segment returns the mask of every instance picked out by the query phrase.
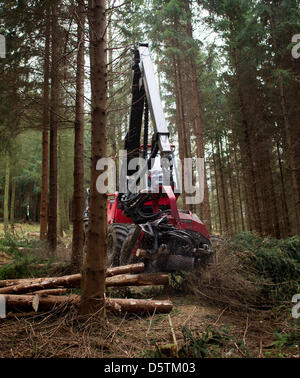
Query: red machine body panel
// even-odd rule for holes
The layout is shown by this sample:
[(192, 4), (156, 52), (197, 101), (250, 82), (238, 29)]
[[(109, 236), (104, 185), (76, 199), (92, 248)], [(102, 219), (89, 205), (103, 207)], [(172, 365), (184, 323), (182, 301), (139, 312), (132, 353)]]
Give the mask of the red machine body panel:
[[(167, 215), (168, 221), (178, 229), (194, 231), (199, 233), (209, 240), (210, 236), (203, 222), (199, 219), (197, 215), (190, 212), (186, 212), (178, 211), (177, 204), (176, 202), (180, 194), (174, 194), (172, 186), (163, 186), (164, 195), (161, 194), (162, 189), (161, 187), (160, 193), (153, 194), (153, 198), (151, 201), (145, 202), (144, 207), (151, 206), (153, 211), (154, 212), (158, 212), (161, 207), (171, 209), (171, 214)], [(132, 219), (124, 215), (123, 211), (119, 208), (117, 199), (118, 193), (113, 193), (108, 195), (107, 214), (108, 224), (117, 223), (132, 224)]]

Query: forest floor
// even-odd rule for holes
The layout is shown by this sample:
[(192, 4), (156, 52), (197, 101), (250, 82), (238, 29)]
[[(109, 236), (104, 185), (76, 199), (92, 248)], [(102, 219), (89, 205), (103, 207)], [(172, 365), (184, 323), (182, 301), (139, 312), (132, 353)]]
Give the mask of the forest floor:
[[(138, 288), (108, 289), (107, 295), (115, 297), (170, 299), (174, 305), (171, 314), (154, 314), (146, 316), (130, 315), (116, 315), (108, 313), (105, 325), (100, 325), (97, 313), (87, 318), (78, 315), (76, 307), (59, 307), (51, 311), (42, 313), (8, 313), (7, 319), (0, 319), (0, 357), (117, 357), (121, 358), (148, 357), (243, 357), (263, 358), (268, 357), (300, 357), (300, 319), (293, 319), (291, 315), (291, 307), (282, 306), (260, 310), (252, 310), (237, 308), (228, 301), (211, 300), (208, 295), (202, 295), (184, 286), (173, 286), (166, 288), (158, 286)], [(45, 247), (38, 239), (38, 225), (22, 224), (15, 227), (16, 235), (9, 240), (4, 237), (2, 224), (0, 227), (0, 279), (16, 276), (38, 276), (47, 275), (47, 271), (28, 271), (28, 261), (61, 261), (67, 263), (71, 252), (71, 233), (67, 233), (60, 240), (57, 256), (50, 256)], [(74, 289), (70, 292), (80, 293), (80, 289)]]

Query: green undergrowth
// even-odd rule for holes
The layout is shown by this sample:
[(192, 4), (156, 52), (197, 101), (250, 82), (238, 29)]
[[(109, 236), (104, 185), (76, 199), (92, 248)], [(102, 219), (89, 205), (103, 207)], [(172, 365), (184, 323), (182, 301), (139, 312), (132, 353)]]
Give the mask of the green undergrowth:
[(280, 240), (269, 237), (260, 237), (250, 232), (244, 232), (227, 239), (215, 246), (215, 253), (214, 262), (208, 267), (182, 274), (177, 274), (171, 285), (178, 294), (191, 293), (196, 296), (212, 303), (226, 305), (232, 308), (245, 311), (252, 310), (272, 310), (281, 312), (291, 308), (291, 300), (294, 295), (300, 293), (300, 237), (296, 236)]
[(268, 303), (281, 305), (280, 304), (286, 301), (290, 303), (291, 299), (294, 294), (300, 293), (300, 236), (295, 236), (283, 240), (279, 240), (270, 237), (266, 238), (261, 238), (249, 232), (244, 232), (233, 237), (228, 244), (229, 249), (238, 256), (239, 263), (241, 264), (244, 274), (251, 273), (255, 279), (260, 292), (261, 298)]
[(181, 331), (184, 339), (185, 340), (178, 345), (172, 344), (160, 345), (156, 345), (155, 349), (146, 351), (144, 357), (157, 358), (215, 358), (232, 356), (233, 352), (237, 358), (237, 356), (251, 357), (248, 349), (244, 346), (243, 341), (235, 337), (232, 333), (232, 325), (227, 324), (219, 327), (216, 327), (212, 325), (207, 325), (203, 332), (196, 330), (192, 330), (184, 325)]
[[(16, 235), (8, 233), (4, 236), (0, 237), (0, 251), (2, 251), (12, 258), (12, 261), (0, 267), (0, 280), (15, 278), (25, 278), (46, 276), (50, 265), (54, 261), (42, 255), (42, 250), (38, 248), (41, 246), (41, 241), (37, 239), (33, 239), (26, 237), (23, 235)], [(37, 264), (44, 264), (44, 267), (38, 267)]]

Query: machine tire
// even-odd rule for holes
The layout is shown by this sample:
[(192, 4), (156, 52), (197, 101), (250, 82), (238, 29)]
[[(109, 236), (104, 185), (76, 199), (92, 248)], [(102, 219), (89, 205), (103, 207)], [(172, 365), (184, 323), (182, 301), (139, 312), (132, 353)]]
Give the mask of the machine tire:
[(120, 251), (120, 264), (121, 266), (129, 264), (133, 264), (138, 262), (142, 260), (139, 257), (135, 256), (132, 255), (132, 250), (131, 250), (128, 248), (131, 240), (131, 238), (135, 230), (135, 227), (130, 227), (126, 238), (123, 243), (122, 247)]
[(117, 223), (112, 224), (108, 225), (107, 243), (108, 264), (107, 262), (108, 267), (112, 267), (119, 266), (120, 264), (120, 253), (123, 243), (126, 238), (128, 234), (128, 230), (129, 226), (125, 224)]

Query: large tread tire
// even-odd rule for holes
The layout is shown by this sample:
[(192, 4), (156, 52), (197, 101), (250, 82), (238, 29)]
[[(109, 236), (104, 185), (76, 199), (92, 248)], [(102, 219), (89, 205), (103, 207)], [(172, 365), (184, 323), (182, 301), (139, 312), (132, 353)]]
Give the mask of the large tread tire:
[(127, 237), (126, 238), (123, 243), (122, 247), (120, 251), (120, 266), (137, 263), (141, 261), (141, 258), (137, 257), (138, 256), (133, 256), (132, 251), (129, 247), (131, 240), (131, 238), (135, 230), (135, 226), (133, 226), (129, 228)]
[(108, 244), (108, 267), (112, 267), (119, 266), (120, 264), (120, 253), (123, 243), (126, 238), (128, 234), (130, 225), (123, 224), (119, 223), (114, 223), (109, 225), (108, 226), (107, 242)]

